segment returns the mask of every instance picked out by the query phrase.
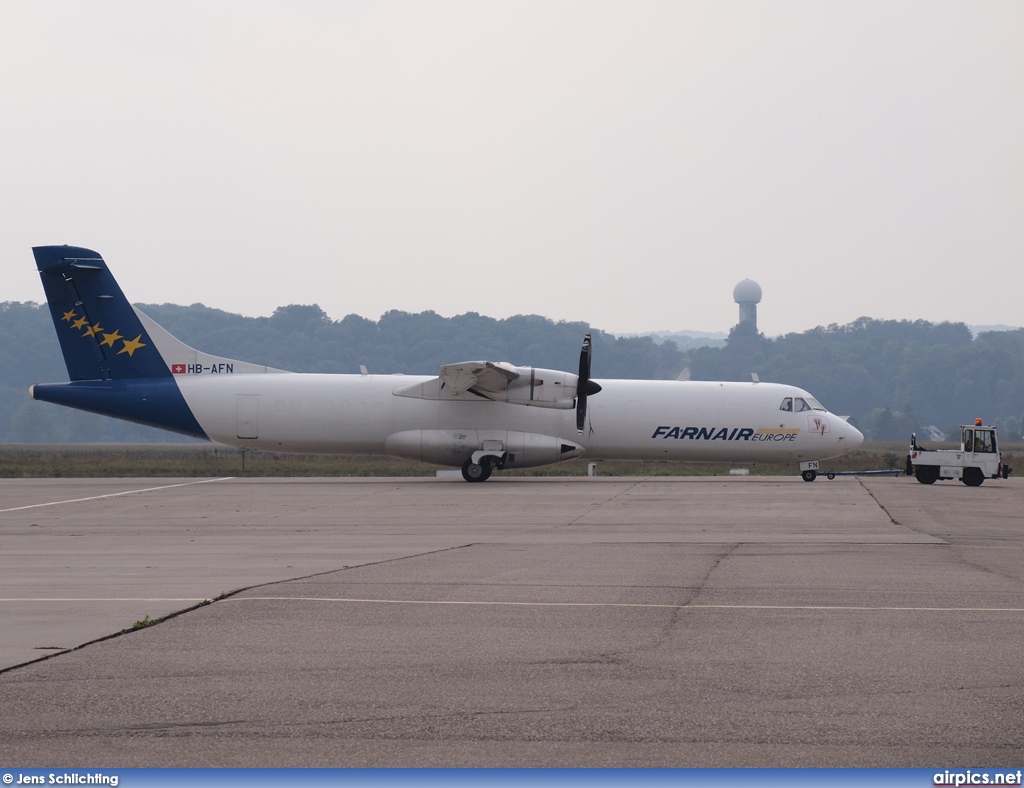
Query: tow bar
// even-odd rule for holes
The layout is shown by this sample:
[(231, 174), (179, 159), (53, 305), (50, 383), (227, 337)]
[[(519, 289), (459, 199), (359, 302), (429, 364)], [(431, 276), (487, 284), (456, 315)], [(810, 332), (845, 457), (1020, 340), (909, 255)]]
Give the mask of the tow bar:
[(847, 471), (827, 471), (823, 473), (827, 479), (831, 480), (840, 475), (858, 476), (865, 475), (886, 475), (899, 476), (900, 469), (890, 469), (888, 470)]

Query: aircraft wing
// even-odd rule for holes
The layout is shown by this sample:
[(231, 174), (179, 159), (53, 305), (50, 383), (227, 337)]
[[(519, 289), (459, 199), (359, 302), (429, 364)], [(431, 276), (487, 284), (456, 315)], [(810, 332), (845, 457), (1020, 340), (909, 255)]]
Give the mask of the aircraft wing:
[(560, 371), (528, 367), (518, 367), (508, 362), (468, 361), (441, 366), (438, 378), (401, 387), (392, 392), (397, 396), (430, 399), (451, 399), (478, 401), (482, 398), (512, 404), (561, 409), (575, 408), (577, 391), (577, 376)]
[(440, 379), (444, 387), (450, 390), (452, 394), (457, 395), (474, 388), (481, 391), (495, 393), (506, 391), (511, 383), (520, 377), (520, 372), (516, 367), (507, 362), (474, 361), (443, 365), (440, 370)]

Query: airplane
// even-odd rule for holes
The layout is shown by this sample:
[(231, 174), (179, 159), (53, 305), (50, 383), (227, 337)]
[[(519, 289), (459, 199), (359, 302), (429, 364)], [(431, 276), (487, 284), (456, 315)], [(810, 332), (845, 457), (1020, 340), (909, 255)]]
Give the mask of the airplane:
[(32, 248), (71, 382), (32, 385), (29, 395), (35, 399), (114, 417), (240, 448), (293, 453), (380, 454), (460, 468), (467, 482), (485, 482), (495, 470), (541, 466), (579, 457), (600, 460), (693, 461), (750, 463), (796, 461), (805, 481), (814, 481), (820, 460), (840, 455), (862, 444), (863, 434), (799, 387), (767, 382), (724, 382), (591, 379), (592, 336), (583, 339), (578, 374), (489, 361), (471, 361), (443, 365), (437, 376), (297, 373), (207, 354), (184, 344), (128, 302), (100, 254), (88, 249), (63, 245)]

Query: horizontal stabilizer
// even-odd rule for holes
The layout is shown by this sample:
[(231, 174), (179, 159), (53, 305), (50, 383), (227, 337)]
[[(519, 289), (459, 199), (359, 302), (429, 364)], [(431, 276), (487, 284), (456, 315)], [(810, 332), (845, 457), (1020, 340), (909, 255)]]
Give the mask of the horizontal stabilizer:
[(209, 439), (187, 405), (176, 383), (170, 376), (157, 379), (143, 379), (88, 381), (54, 384), (36, 384), (30, 388), (30, 395), (33, 399), (52, 403), (149, 426), (153, 426), (196, 438)]

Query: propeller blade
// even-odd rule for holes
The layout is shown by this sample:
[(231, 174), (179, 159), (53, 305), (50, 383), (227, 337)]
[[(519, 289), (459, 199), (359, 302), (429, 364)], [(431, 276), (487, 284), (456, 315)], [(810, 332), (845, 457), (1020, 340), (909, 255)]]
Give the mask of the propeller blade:
[(589, 380), (591, 369), (592, 343), (591, 335), (589, 332), (585, 335), (581, 351), (579, 365), (579, 377), (581, 381)]
[(586, 418), (588, 397), (601, 391), (601, 386), (590, 379), (591, 369), (592, 345), (591, 335), (589, 331), (585, 336), (581, 350), (577, 388), (577, 398), (576, 417), (577, 429), (580, 434), (583, 432)]

